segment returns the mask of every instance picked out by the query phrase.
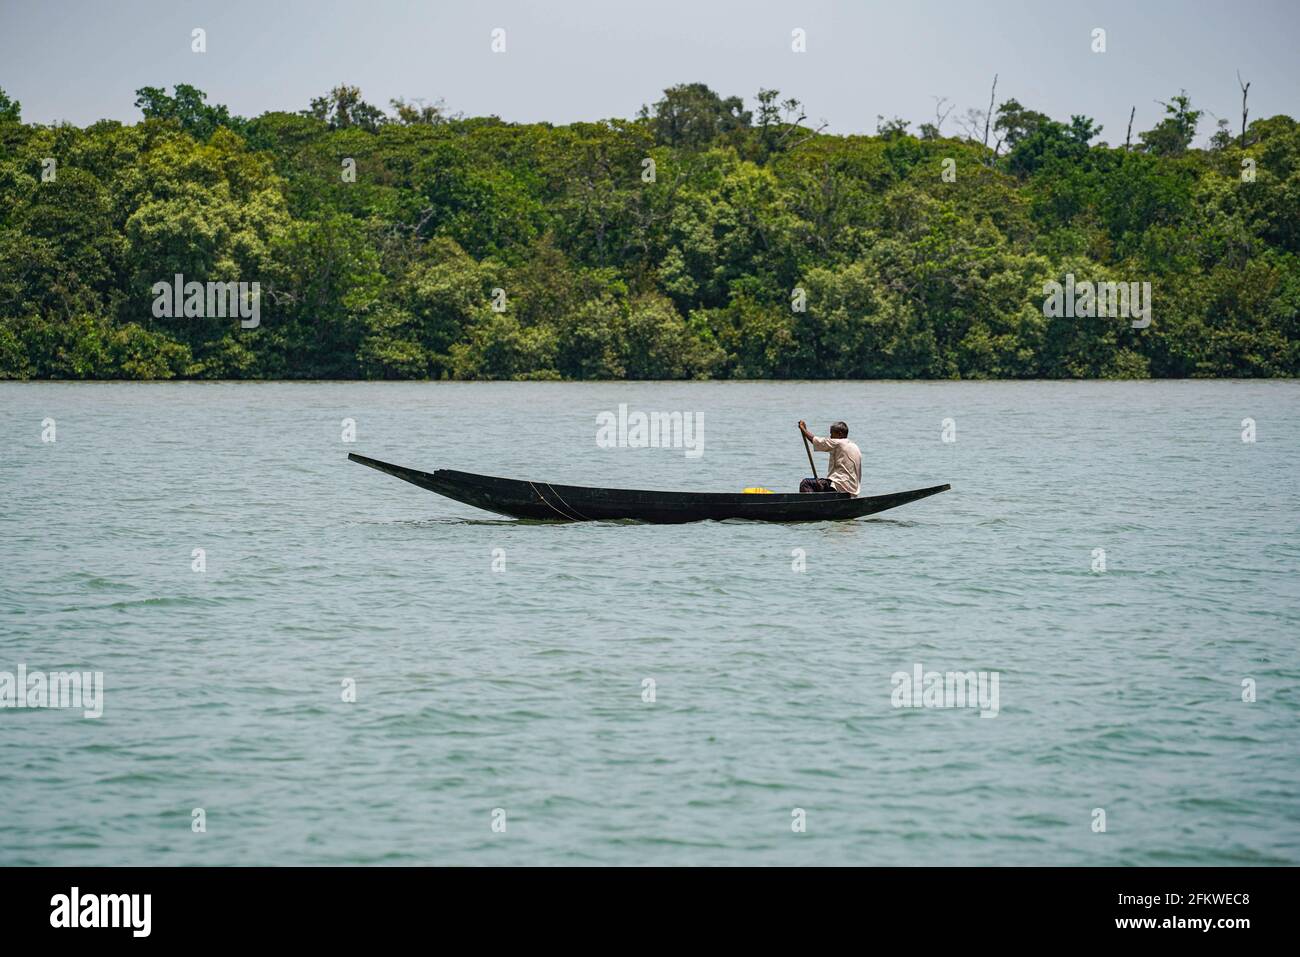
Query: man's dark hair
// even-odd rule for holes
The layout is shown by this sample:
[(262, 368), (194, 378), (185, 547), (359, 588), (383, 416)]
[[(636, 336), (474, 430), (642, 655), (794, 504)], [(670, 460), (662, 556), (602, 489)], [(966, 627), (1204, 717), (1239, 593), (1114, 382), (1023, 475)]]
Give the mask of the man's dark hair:
[(848, 428), (846, 423), (842, 421), (837, 421), (831, 425), (831, 437), (846, 438), (848, 435)]

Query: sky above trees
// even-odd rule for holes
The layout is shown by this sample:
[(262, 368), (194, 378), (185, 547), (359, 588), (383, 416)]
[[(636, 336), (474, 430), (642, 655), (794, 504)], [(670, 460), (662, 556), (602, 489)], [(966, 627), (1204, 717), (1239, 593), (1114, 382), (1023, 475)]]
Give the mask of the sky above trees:
[[(1199, 134), (1202, 143), (1214, 132), (1214, 119), (1238, 114), (1237, 69), (1252, 83), (1253, 115), (1296, 114), (1300, 98), (1300, 60), (1293, 49), (1300, 32), (1300, 6), (1291, 0), (1249, 0), (1231, 5), (1183, 0), (1092, 0), (1086, 3), (966, 2), (951, 0), (891, 4), (805, 0), (714, 2), (659, 0), (651, 4), (572, 0), (561, 3), (289, 0), (272, 4), (242, 0), (211, 4), (145, 0), (121, 3), (69, 0), (54, 7), (31, 0), (10, 0), (0, 6), (0, 85), (23, 104), (28, 122), (130, 120), (137, 115), (132, 90), (165, 82), (190, 82), (240, 116), (293, 109), (342, 82), (359, 85), (375, 104), (398, 98), (446, 101), (451, 109), (473, 116), (497, 115), (510, 121), (563, 123), (632, 116), (662, 90), (689, 77), (755, 105), (752, 91), (771, 86), (802, 99), (812, 121), (838, 133), (874, 133), (878, 115), (903, 117), (914, 129), (935, 119), (937, 97), (953, 108), (941, 131), (952, 136), (968, 108), (986, 108), (992, 76), (1023, 102), (1053, 117), (1087, 114), (1103, 127), (1102, 140), (1121, 143), (1131, 108), (1138, 128), (1150, 128), (1163, 114), (1162, 101), (1182, 87), (1206, 113)], [(207, 53), (191, 53), (191, 30), (207, 31)], [(791, 52), (791, 30), (805, 29), (807, 53)], [(505, 53), (492, 53), (491, 30), (505, 28)], [(1107, 52), (1095, 54), (1092, 30), (1106, 29)]]

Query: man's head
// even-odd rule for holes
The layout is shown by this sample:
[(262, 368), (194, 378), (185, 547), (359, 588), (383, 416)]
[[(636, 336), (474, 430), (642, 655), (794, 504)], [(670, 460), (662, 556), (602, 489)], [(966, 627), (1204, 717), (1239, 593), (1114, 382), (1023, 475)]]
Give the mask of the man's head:
[(831, 438), (847, 438), (849, 433), (846, 423), (842, 421), (837, 421), (831, 425), (830, 434)]

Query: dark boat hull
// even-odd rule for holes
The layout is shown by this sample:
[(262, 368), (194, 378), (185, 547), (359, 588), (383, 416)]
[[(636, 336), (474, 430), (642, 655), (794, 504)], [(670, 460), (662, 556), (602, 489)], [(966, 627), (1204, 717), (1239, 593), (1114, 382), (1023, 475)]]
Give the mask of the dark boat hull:
[(563, 521), (632, 520), (665, 524), (712, 520), (740, 519), (775, 522), (819, 521), (853, 519), (886, 510), (951, 489), (946, 485), (876, 496), (854, 497), (846, 493), (778, 494), (704, 493), (592, 488), (492, 477), (445, 469), (427, 473), (351, 453), (349, 459), (460, 502), (500, 514), (523, 519)]

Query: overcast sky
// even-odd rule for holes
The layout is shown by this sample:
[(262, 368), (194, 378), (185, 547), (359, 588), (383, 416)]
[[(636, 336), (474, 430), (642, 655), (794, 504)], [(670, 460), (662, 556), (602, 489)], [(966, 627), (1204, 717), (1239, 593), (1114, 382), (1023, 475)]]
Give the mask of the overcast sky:
[[(1251, 117), (1300, 113), (1300, 0), (1093, 0), (1070, 2), (1019, 0), (640, 0), (512, 0), (0, 0), (0, 87), (21, 102), (27, 122), (135, 120), (134, 89), (190, 82), (239, 115), (306, 108), (310, 99), (342, 81), (359, 86), (367, 100), (386, 107), (391, 98), (444, 100), (451, 110), (518, 121), (566, 122), (630, 116), (668, 85), (702, 80), (723, 95), (741, 95), (750, 107), (759, 87), (774, 87), (803, 101), (813, 124), (825, 120), (833, 132), (873, 132), (878, 114), (901, 116), (917, 124), (934, 118), (936, 96), (957, 104), (943, 131), (956, 133), (955, 118), (969, 107), (987, 107), (991, 77), (998, 73), (997, 102), (1011, 97), (1060, 119), (1083, 112), (1104, 124), (1103, 140), (1122, 143), (1130, 107), (1137, 106), (1135, 132), (1151, 127), (1162, 112), (1156, 102), (1186, 89), (1196, 105), (1239, 125), (1238, 68), (1251, 83)], [(191, 30), (207, 31), (207, 53), (191, 53)], [(791, 52), (791, 30), (806, 30), (807, 53)], [(1092, 53), (1092, 30), (1106, 29), (1106, 53)], [(491, 31), (505, 29), (506, 53), (491, 52)], [(1214, 119), (1205, 118), (1198, 143), (1213, 133)]]

